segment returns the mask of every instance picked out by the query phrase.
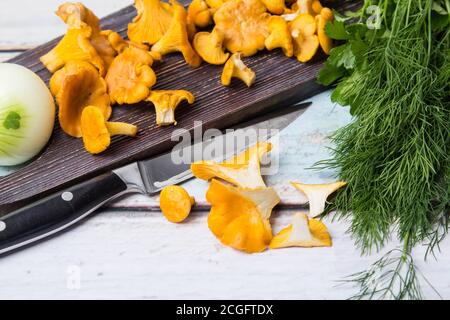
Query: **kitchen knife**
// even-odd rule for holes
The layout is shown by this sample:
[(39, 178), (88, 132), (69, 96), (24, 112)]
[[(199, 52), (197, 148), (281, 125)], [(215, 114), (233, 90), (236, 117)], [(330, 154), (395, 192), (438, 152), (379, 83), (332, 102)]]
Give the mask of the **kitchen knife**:
[[(175, 164), (172, 160), (172, 151), (160, 156), (128, 165), (57, 193), (4, 216), (0, 218), (0, 256), (9, 254), (47, 239), (69, 229), (93, 214), (98, 209), (106, 203), (127, 194), (138, 193), (153, 195), (157, 193), (166, 186), (178, 184), (191, 178), (190, 163)], [(191, 152), (198, 147), (203, 148), (218, 142), (218, 139), (234, 139), (233, 135), (238, 135), (249, 130), (256, 132), (260, 129), (265, 129), (263, 135), (252, 135), (248, 137), (243, 145), (234, 149), (231, 154), (219, 153), (215, 155), (214, 160), (222, 161), (238, 153), (242, 152), (259, 141), (269, 140), (276, 132), (285, 128), (300, 116), (311, 103), (304, 103), (273, 111), (238, 126), (234, 129), (241, 129), (218, 136), (207, 141), (201, 142), (185, 147), (181, 152)]]

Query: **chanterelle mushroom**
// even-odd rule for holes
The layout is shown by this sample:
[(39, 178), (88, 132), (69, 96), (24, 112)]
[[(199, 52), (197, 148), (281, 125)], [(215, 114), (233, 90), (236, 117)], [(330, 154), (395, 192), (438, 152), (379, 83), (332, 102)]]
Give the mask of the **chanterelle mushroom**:
[(307, 62), (313, 58), (317, 51), (319, 47), (319, 42), (318, 38), (316, 34), (316, 26), (315, 19), (312, 15), (306, 14), (299, 14), (290, 24), (291, 34), (293, 38), (294, 42), (294, 54), (300, 62)]
[(111, 99), (111, 103), (126, 104), (133, 104), (142, 101), (148, 97), (151, 87), (156, 84), (157, 78), (155, 73), (151, 67), (154, 61), (150, 52), (143, 48), (131, 45), (123, 49), (123, 52), (116, 57), (111, 65), (105, 78), (108, 86), (108, 91)]
[(331, 238), (325, 225), (321, 221), (313, 219), (309, 220), (306, 214), (299, 212), (294, 216), (292, 224), (283, 230), (273, 238), (270, 244), (270, 249), (293, 247), (330, 247), (332, 244)]
[(173, 124), (176, 125), (177, 123), (175, 119), (175, 111), (181, 102), (186, 101), (190, 104), (193, 104), (195, 101), (195, 97), (191, 92), (184, 90), (161, 90), (157, 91), (151, 91), (150, 95), (148, 96), (147, 101), (152, 102), (155, 108), (156, 112), (157, 124), (160, 126), (164, 126)]
[(316, 16), (317, 28), (317, 32), (320, 45), (322, 49), (325, 53), (329, 55), (331, 50), (333, 46), (333, 42), (331, 38), (330, 39), (326, 33), (325, 29), (327, 22), (332, 21), (334, 20), (334, 16), (332, 11), (328, 8), (323, 8), (320, 14)]
[(165, 217), (171, 222), (176, 223), (182, 222), (187, 219), (191, 211), (192, 207), (195, 203), (194, 197), (191, 197), (185, 189), (180, 186), (168, 186), (163, 189), (160, 195), (160, 208)]
[(214, 16), (215, 26), (220, 33), (224, 35), (224, 45), (230, 52), (235, 53), (240, 52), (245, 56), (251, 56), (257, 53), (257, 51), (265, 49), (265, 40), (269, 35), (269, 31), (268, 24), (270, 16), (264, 4), (259, 0), (235, 0), (224, 3), (217, 11)]
[(241, 59), (241, 53), (234, 53), (226, 63), (222, 73), (221, 81), (224, 86), (230, 86), (232, 78), (237, 78), (241, 80), (249, 87), (253, 85), (256, 80), (256, 73), (246, 66)]
[(70, 28), (81, 28), (81, 21), (88, 25), (92, 29), (91, 43), (103, 60), (107, 69), (116, 55), (117, 53), (108, 41), (108, 34), (111, 30), (102, 31), (100, 27), (100, 22), (97, 16), (90, 10), (81, 3), (66, 2), (59, 7), (56, 13)]
[(262, 157), (266, 154), (271, 151), (272, 147), (270, 143), (265, 142), (263, 143), (259, 143), (246, 151), (236, 156), (221, 163), (217, 163), (213, 161), (204, 161), (193, 163), (191, 166), (191, 170), (195, 177), (208, 181), (214, 178), (219, 178), (235, 185), (241, 188), (253, 189), (266, 187), (261, 175), (260, 164)]
[(92, 29), (88, 25), (83, 22), (80, 22), (80, 27), (78, 28), (69, 27), (66, 34), (58, 44), (49, 52), (40, 58), (41, 61), (52, 74), (61, 68), (69, 61), (74, 60), (85, 61), (89, 62), (97, 68), (102, 76), (106, 73), (104, 62), (96, 50), (91, 43)]
[(343, 187), (348, 183), (340, 181), (335, 183), (325, 184), (314, 184), (292, 183), (293, 186), (302, 192), (306, 195), (309, 201), (310, 211), (310, 216), (314, 218), (322, 214), (325, 210), (326, 201), (328, 197), (339, 189)]
[(221, 65), (225, 63), (228, 59), (230, 55), (229, 53), (225, 53), (223, 47), (223, 41), (224, 37), (217, 29), (213, 29), (211, 33), (205, 32), (200, 32), (196, 34), (194, 40), (193, 44), (195, 49), (202, 59), (211, 64), (217, 65)]
[(206, 197), (211, 206), (211, 210), (208, 219), (208, 226), (213, 233), (223, 244), (248, 253), (256, 253), (266, 250), (272, 238), (272, 233), (269, 220), (273, 208), (279, 203), (280, 199), (274, 190), (270, 188), (248, 189), (237, 188), (223, 183), (213, 179), (207, 193)]
[(187, 28), (187, 13), (183, 6), (179, 4), (176, 0), (171, 0), (173, 13), (174, 13), (173, 18), (167, 31), (159, 41), (152, 47), (152, 51), (164, 55), (175, 52), (181, 52), (186, 62), (194, 68), (200, 66), (202, 60), (199, 55), (195, 52), (190, 43), (189, 40)]
[(289, 27), (286, 21), (282, 17), (278, 16), (272, 16), (269, 21), (269, 29), (270, 33), (269, 37), (265, 41), (265, 45), (268, 50), (272, 50), (277, 48), (281, 48), (287, 57), (292, 57), (294, 49), (293, 48), (293, 43), (292, 38)]
[(269, 12), (273, 14), (280, 15), (284, 13), (286, 9), (285, 2), (285, 0), (261, 0), (263, 3), (267, 8)]
[(94, 106), (88, 106), (83, 109), (81, 120), (81, 127), (83, 140), (85, 148), (90, 154), (98, 154), (106, 150), (110, 146), (111, 140), (111, 136), (120, 135), (124, 135), (132, 137), (135, 137), (137, 133), (137, 127), (126, 123), (116, 122), (107, 122), (103, 115), (102, 110)]
[(188, 9), (188, 20), (196, 26), (202, 28), (204, 28), (208, 26), (213, 22), (212, 18), (212, 14), (211, 10), (205, 1), (206, 0), (193, 0), (189, 6)]
[(137, 14), (132, 23), (129, 24), (128, 29), (128, 36), (131, 41), (138, 43), (142, 43), (152, 45), (159, 41), (168, 30), (171, 24), (173, 16), (172, 7), (167, 3), (157, 0), (135, 0), (135, 6), (137, 10)]
[(79, 138), (82, 136), (81, 127), (81, 115), (85, 107), (90, 106), (95, 106), (101, 111), (105, 119), (109, 119), (111, 112), (110, 100), (107, 91), (107, 86), (105, 81), (100, 75), (97, 69), (87, 62), (79, 61), (69, 61), (64, 68), (56, 72), (53, 76), (50, 82), (51, 91), (55, 95), (59, 108), (59, 120), (62, 130), (71, 136)]

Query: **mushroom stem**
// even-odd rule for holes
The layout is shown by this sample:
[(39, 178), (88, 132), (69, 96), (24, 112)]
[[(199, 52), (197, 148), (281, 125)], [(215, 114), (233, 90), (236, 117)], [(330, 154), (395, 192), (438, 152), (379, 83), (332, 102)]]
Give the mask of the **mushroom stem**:
[(126, 123), (118, 122), (108, 122), (107, 121), (106, 126), (111, 136), (119, 135), (123, 135), (132, 137), (136, 137), (138, 129), (137, 126)]

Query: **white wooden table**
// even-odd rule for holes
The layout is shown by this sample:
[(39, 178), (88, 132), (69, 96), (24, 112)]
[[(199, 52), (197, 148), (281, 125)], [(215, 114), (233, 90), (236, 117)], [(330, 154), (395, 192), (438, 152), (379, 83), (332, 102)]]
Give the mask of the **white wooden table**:
[[(353, 288), (338, 286), (336, 281), (351, 273), (364, 269), (381, 254), (362, 257), (347, 232), (348, 223), (326, 220), (335, 244), (332, 248), (314, 249), (290, 249), (271, 251), (256, 255), (247, 255), (222, 246), (209, 231), (206, 222), (208, 211), (196, 210), (186, 223), (179, 225), (169, 224), (158, 210), (158, 199), (136, 196), (115, 203), (76, 229), (53, 240), (0, 260), (0, 299), (109, 299), (113, 298), (138, 299), (144, 298), (155, 299), (340, 299), (349, 297), (354, 292)], [(351, 120), (347, 109), (329, 103), (329, 92), (312, 98), (314, 103), (302, 117), (281, 133), (280, 153), (281, 165), (279, 173), (266, 179), (268, 184), (276, 188), (285, 204), (293, 205), (293, 210), (275, 211), (272, 219), (275, 233), (290, 222), (294, 210), (302, 210), (305, 199), (289, 185), (289, 181), (323, 182), (331, 180), (334, 172), (316, 172), (305, 169), (316, 161), (327, 157), (327, 135)], [(65, 27), (53, 13), (61, 0), (17, 0), (2, 6), (0, 17), (0, 62), (10, 58), (22, 51), (40, 44), (64, 32)], [(417, 248), (414, 253), (420, 269), (445, 298), (450, 298), (450, 276), (448, 270), (450, 262), (450, 241), (445, 241), (438, 261), (423, 262), (424, 247)], [(85, 4), (93, 9), (100, 17), (130, 4), (132, 0), (84, 0)], [(202, 204), (207, 183), (193, 179), (185, 186)], [(436, 298), (425, 285), (424, 292), (431, 298)]]

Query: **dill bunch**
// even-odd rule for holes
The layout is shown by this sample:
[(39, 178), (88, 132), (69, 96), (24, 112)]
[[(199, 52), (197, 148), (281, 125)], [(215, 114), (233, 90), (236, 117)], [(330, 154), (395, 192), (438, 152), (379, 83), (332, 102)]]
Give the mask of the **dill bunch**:
[[(344, 27), (343, 18), (327, 26), (327, 32), (333, 37), (348, 42), (344, 45), (333, 49), (326, 65), (319, 75), (319, 81), (325, 84), (341, 79), (332, 96), (333, 100), (343, 105), (350, 105), (354, 119), (352, 123), (340, 129), (331, 137), (334, 145), (331, 159), (320, 162), (317, 167), (335, 168), (339, 174), (339, 178), (348, 182), (348, 187), (337, 194), (333, 204), (340, 218), (348, 218), (351, 222), (350, 231), (364, 254), (380, 250), (395, 234), (404, 244), (398, 265), (408, 265), (409, 276), (414, 267), (410, 252), (415, 245), (427, 241), (431, 252), (446, 235), (448, 228), (450, 177), (450, 27), (444, 23), (437, 24), (434, 11), (436, 0), (397, 0), (371, 1), (367, 0), (359, 14), (360, 21)], [(369, 30), (361, 21), (366, 18), (364, 9), (374, 2), (382, 9), (382, 24), (378, 30)], [(392, 262), (392, 258), (386, 257), (365, 272), (352, 279), (360, 285), (360, 298), (373, 298), (374, 293), (365, 286), (363, 280), (378, 267), (386, 268), (386, 261)], [(390, 296), (394, 298), (420, 298), (416, 276), (405, 278), (407, 294), (404, 290)], [(441, 3), (450, 11), (450, 2), (446, 0)], [(387, 287), (382, 297), (393, 288)]]

